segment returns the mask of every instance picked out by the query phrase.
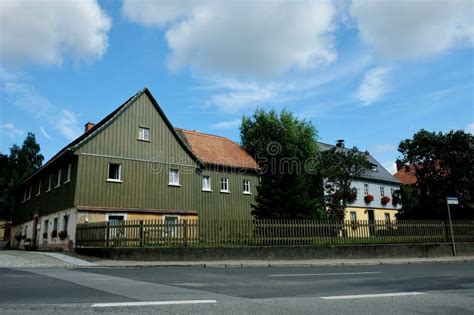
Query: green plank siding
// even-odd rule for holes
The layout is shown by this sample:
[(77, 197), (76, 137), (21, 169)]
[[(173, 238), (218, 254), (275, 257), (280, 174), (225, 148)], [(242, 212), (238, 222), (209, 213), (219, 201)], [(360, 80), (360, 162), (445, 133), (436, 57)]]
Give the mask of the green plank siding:
[[(14, 223), (21, 223), (33, 219), (33, 214), (46, 215), (61, 210), (73, 207), (77, 173), (77, 156), (70, 155), (58, 161), (57, 161), (41, 171), (32, 178), (16, 189), (15, 200)], [(23, 195), (26, 188), (27, 191), (31, 185), (32, 187), (31, 199), (23, 202)], [(71, 174), (71, 182), (65, 183), (67, 176), (68, 164), (72, 165)], [(55, 187), (57, 182), (58, 172), (60, 168), (62, 172), (61, 179), (61, 186)], [(52, 176), (51, 190), (47, 193), (49, 177), (50, 173)], [(41, 179), (41, 192), (39, 196), (36, 196), (38, 189), (38, 184)]]

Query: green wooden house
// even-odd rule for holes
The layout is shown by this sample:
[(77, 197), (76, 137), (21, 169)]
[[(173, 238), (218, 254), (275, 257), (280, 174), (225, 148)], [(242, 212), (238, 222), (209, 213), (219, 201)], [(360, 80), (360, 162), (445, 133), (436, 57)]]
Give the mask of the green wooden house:
[(73, 249), (76, 224), (88, 222), (153, 219), (174, 222), (181, 219), (194, 218), (199, 220), (252, 218), (250, 213), (258, 180), (258, 169), (256, 161), (236, 143), (223, 137), (174, 128), (149, 90), (145, 88), (133, 96), (97, 124), (87, 123), (83, 134), (60, 151), (35, 173), (19, 185), (15, 191), (15, 203), (12, 233), (12, 245), (21, 247), (28, 243), (41, 249), (54, 248)]

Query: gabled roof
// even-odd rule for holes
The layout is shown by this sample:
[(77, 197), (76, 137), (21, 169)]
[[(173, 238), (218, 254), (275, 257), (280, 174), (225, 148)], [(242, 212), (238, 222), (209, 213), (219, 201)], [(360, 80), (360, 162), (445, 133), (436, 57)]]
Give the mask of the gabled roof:
[(225, 137), (177, 128), (178, 132), (185, 141), (192, 151), (199, 159), (205, 163), (221, 166), (229, 166), (239, 168), (258, 170), (258, 166), (255, 160), (238, 144)]
[[(370, 169), (365, 172), (361, 177), (363, 179), (378, 181), (390, 182), (396, 184), (400, 184), (399, 180), (396, 178), (379, 163), (374, 157), (367, 153), (367, 158), (370, 164), (376, 165), (377, 171)], [(318, 142), (318, 144), (320, 151), (327, 151), (338, 147), (329, 144)], [(344, 148), (345, 152), (351, 150), (350, 148)], [(365, 154), (365, 152), (359, 151), (361, 154)]]
[(414, 166), (410, 165), (407, 170), (404, 166), (393, 175), (403, 184), (408, 185), (412, 185), (417, 183), (416, 171)]

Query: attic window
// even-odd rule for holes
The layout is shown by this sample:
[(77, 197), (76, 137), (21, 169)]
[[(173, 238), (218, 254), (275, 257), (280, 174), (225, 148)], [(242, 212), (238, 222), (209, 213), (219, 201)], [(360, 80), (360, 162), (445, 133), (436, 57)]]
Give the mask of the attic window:
[(378, 170), (378, 169), (377, 165), (373, 164), (371, 166), (371, 170), (375, 172), (379, 171)]
[(145, 141), (150, 141), (150, 129), (145, 127), (139, 127), (139, 133), (138, 140)]

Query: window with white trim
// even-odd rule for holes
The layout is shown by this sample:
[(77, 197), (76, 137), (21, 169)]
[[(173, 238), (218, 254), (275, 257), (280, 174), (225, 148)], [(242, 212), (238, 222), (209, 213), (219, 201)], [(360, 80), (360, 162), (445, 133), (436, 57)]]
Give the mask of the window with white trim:
[(49, 192), (51, 190), (52, 182), (53, 175), (51, 173), (49, 176), (48, 184), (48, 188), (46, 192)]
[(350, 212), (350, 219), (352, 222), (357, 221), (357, 216), (356, 212)]
[(65, 183), (70, 182), (71, 178), (72, 165), (70, 164), (68, 164), (67, 175)]
[(367, 196), (369, 193), (369, 185), (368, 184), (364, 184), (364, 196)]
[(25, 202), (27, 198), (27, 190), (25, 189), (22, 202)]
[(372, 171), (377, 172), (378, 172), (378, 166), (374, 164), (372, 164), (371, 167)]
[(37, 196), (39, 196), (41, 192), (41, 180), (39, 180), (38, 185), (38, 189), (36, 195)]
[(63, 230), (67, 235), (68, 230), (69, 216), (70, 215), (64, 215), (63, 218)]
[(243, 193), (246, 194), (251, 194), (250, 187), (250, 181), (248, 179), (244, 179), (243, 182)]
[(395, 192), (395, 188), (391, 188), (390, 190), (391, 192), (391, 196), (393, 196)]
[(27, 200), (30, 200), (31, 199), (32, 187), (33, 186), (30, 186), (28, 191), (28, 195)]
[(202, 179), (202, 190), (205, 191), (212, 191), (211, 186), (211, 177), (209, 176), (203, 176)]
[(43, 226), (43, 238), (47, 238), (48, 236), (49, 225), (49, 221), (47, 218), (45, 221), (44, 219)]
[(385, 195), (384, 191), (384, 187), (382, 186), (380, 186), (380, 193), (381, 197), (384, 197)]
[(56, 233), (57, 235), (58, 229), (58, 219), (56, 216), (53, 220), (53, 231), (57, 232)]
[(108, 177), (107, 181), (117, 182), (121, 182), (122, 180), (121, 164), (115, 163), (109, 163), (108, 173)]
[(150, 141), (150, 129), (148, 128), (143, 127), (139, 127), (139, 134), (138, 139), (144, 141)]
[(179, 170), (177, 169), (170, 169), (169, 172), (169, 185), (175, 186), (179, 186), (180, 185), (179, 180)]
[(222, 178), (221, 179), (221, 192), (229, 192), (229, 179), (224, 177)]
[(61, 175), (62, 171), (60, 170), (58, 170), (57, 182), (55, 188), (60, 186), (61, 182)]
[(390, 222), (390, 214), (389, 213), (385, 213), (384, 215), (385, 219), (386, 222)]

